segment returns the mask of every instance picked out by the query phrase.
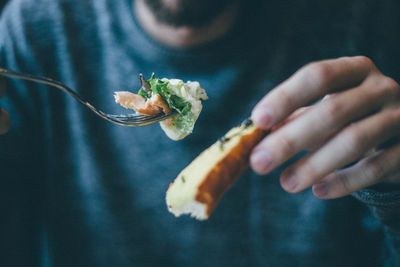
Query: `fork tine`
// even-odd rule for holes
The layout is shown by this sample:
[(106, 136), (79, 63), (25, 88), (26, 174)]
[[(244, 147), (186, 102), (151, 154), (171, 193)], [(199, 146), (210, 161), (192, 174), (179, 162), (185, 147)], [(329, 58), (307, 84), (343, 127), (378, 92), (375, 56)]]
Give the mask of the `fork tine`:
[(154, 115), (148, 116), (150, 115), (136, 114), (131, 114), (123, 115), (125, 114), (118, 115), (114, 115), (108, 114), (107, 116), (111, 119), (120, 123), (129, 124), (133, 126), (135, 124), (141, 125), (144, 124), (148, 124), (158, 122), (164, 119), (172, 116), (176, 114), (177, 113), (165, 114), (161, 113), (161, 114)]
[(125, 120), (133, 120), (138, 121), (145, 120), (156, 119), (161, 118), (165, 116), (165, 114), (150, 115), (136, 114), (130, 114), (124, 115), (126, 114), (121, 114), (119, 115), (107, 115), (110, 117), (114, 119)]
[(160, 121), (166, 118), (173, 116), (175, 113), (173, 114), (160, 114), (152, 116), (144, 116), (137, 118), (136, 117), (136, 121), (144, 122), (145, 121), (151, 122), (156, 121)]

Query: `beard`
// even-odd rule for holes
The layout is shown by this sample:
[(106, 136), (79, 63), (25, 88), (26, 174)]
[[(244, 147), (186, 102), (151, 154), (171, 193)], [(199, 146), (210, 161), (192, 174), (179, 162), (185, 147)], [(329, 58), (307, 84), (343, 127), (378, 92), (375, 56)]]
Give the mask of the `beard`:
[(161, 0), (144, 0), (145, 3), (153, 13), (158, 21), (160, 23), (175, 27), (185, 26), (197, 28), (208, 25), (210, 23), (230, 5), (237, 1), (229, 0), (177, 0), (173, 1)]

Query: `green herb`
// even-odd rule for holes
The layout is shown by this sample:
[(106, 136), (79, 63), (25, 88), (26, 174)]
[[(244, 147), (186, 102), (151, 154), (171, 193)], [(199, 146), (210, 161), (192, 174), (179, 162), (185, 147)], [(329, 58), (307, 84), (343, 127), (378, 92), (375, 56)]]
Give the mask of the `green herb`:
[(230, 141), (228, 140), (230, 139), (225, 136), (221, 137), (218, 141), (219, 141), (219, 146), (220, 150), (223, 150), (224, 146), (227, 141)]
[(149, 99), (151, 96), (142, 89), (140, 89), (138, 93), (138, 94), (146, 99)]
[[(160, 79), (155, 77), (154, 72), (151, 77), (148, 81), (149, 82), (151, 91), (155, 94), (160, 94), (162, 98), (166, 101), (170, 108), (176, 111), (180, 114), (182, 115), (186, 115), (191, 109), (191, 103), (186, 101), (182, 98), (178, 96), (172, 91), (168, 88), (168, 82), (165, 82)], [(139, 94), (146, 98), (144, 94), (148, 95), (143, 90), (142, 95), (139, 89)]]
[(167, 99), (167, 101), (170, 107), (174, 109), (183, 115), (187, 114), (191, 109), (191, 103), (186, 101), (182, 98), (176, 95), (170, 95), (169, 99)]
[(253, 123), (251, 119), (249, 118), (247, 119), (241, 123), (239, 131), (235, 133), (230, 136), (225, 136), (221, 137), (218, 141), (219, 141), (220, 150), (223, 150), (225, 143), (229, 142), (230, 140), (236, 136), (240, 136), (243, 132), (244, 130), (253, 125)]
[(247, 119), (241, 123), (241, 127), (243, 127), (245, 129), (252, 125), (253, 125), (253, 123), (251, 119), (252, 118), (249, 118)]
[(184, 176), (181, 176), (181, 179), (184, 184), (186, 181)]

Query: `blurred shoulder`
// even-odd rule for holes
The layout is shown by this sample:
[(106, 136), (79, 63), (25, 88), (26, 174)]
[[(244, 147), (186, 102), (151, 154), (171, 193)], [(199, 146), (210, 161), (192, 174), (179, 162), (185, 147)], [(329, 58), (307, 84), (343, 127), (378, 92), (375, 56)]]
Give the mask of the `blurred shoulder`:
[[(3, 54), (5, 54), (6, 63), (13, 62), (23, 61), (25, 65), (31, 65), (31, 67), (37, 65), (38, 58), (43, 65), (52, 65), (54, 60), (59, 57), (58, 53), (66, 54), (68, 49), (68, 44), (73, 42), (76, 33), (81, 29), (81, 25), (90, 25), (87, 20), (94, 20), (91, 14), (95, 14), (93, 5), (97, 1), (93, 0), (82, 1), (76, 0), (11, 0), (5, 7), (1, 15), (0, 22), (0, 46)], [(106, 1), (98, 1), (99, 4)]]

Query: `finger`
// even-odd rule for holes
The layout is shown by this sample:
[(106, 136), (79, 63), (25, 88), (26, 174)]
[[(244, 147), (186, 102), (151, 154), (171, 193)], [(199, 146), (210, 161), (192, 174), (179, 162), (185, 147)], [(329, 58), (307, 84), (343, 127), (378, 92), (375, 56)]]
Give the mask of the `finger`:
[(329, 199), (345, 196), (383, 181), (394, 182), (400, 183), (399, 175), (400, 169), (400, 144), (398, 144), (385, 151), (381, 151), (374, 154), (359, 162), (355, 165), (346, 169), (332, 173), (325, 177), (320, 183), (313, 185), (313, 192), (318, 198)]
[(275, 131), (280, 128), (292, 121), (296, 119), (302, 115), (308, 110), (312, 107), (310, 106), (306, 106), (308, 107), (302, 107), (293, 112), (290, 116), (283, 121), (276, 125), (271, 128), (272, 133), (274, 131)]
[(0, 134), (4, 134), (9, 131), (10, 125), (10, 117), (7, 111), (0, 107)]
[[(306, 112), (303, 113), (290, 123), (287, 123), (278, 130), (268, 136), (254, 148), (250, 161), (251, 165), (257, 173), (264, 174), (277, 167), (294, 155), (303, 150), (314, 150), (319, 145), (323, 143), (350, 123), (381, 107), (392, 98), (399, 94), (400, 90), (394, 86), (394, 84), (381, 85), (379, 89), (371, 90), (371, 86), (368, 82), (352, 89), (335, 94), (316, 104)], [(257, 153), (268, 155), (269, 160), (265, 160), (266, 156), (263, 157), (257, 156)]]
[(345, 88), (353, 87), (361, 83), (367, 76), (371, 70), (376, 69), (371, 60), (362, 56), (348, 58), (350, 57), (322, 61), (309, 64), (302, 68), (288, 79), (273, 90), (262, 99), (254, 108), (252, 114), (252, 119), (256, 126), (264, 129), (268, 129), (275, 124), (281, 121), (299, 107), (307, 105), (311, 102), (329, 93)]
[(385, 110), (372, 116), (366, 118), (346, 128), (334, 137), (325, 145), (302, 161), (297, 162), (282, 173), (281, 178), (282, 187), (289, 192), (298, 192), (307, 188), (316, 183), (321, 179), (330, 173), (349, 164), (358, 160), (373, 148), (381, 144), (400, 133), (400, 108), (394, 108)]
[[(292, 121), (295, 119), (299, 118), (302, 115), (306, 113), (306, 111), (310, 110), (314, 105), (311, 106), (301, 107), (291, 114), (288, 118), (276, 125), (275, 125), (271, 128), (271, 132), (273, 132)], [(323, 142), (328, 140), (327, 139), (327, 137), (326, 140), (322, 139), (319, 143), (315, 142), (310, 147), (306, 148), (305, 149), (305, 150), (310, 151), (312, 151), (321, 146)], [(332, 95), (326, 95), (322, 100), (321, 98), (321, 102), (325, 101), (332, 97)]]

